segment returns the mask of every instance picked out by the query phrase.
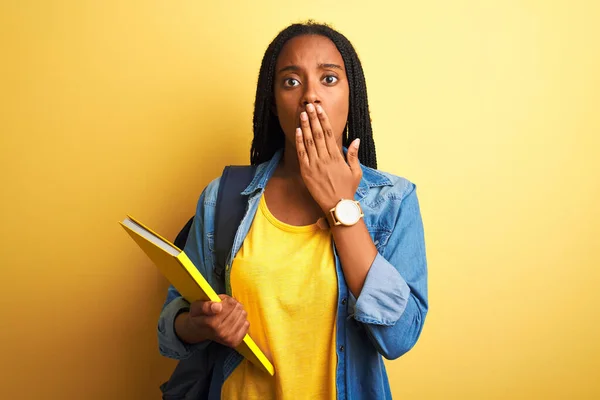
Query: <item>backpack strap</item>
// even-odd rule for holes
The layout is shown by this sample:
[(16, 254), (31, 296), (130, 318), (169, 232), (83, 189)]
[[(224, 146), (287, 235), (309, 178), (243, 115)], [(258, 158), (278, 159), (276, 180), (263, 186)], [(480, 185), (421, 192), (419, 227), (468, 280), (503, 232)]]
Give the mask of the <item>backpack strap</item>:
[[(219, 280), (223, 279), (226, 261), (228, 255), (231, 250), (236, 232), (246, 210), (247, 202), (247, 197), (240, 194), (251, 182), (254, 177), (256, 166), (227, 166), (224, 169), (220, 180), (216, 203), (214, 244), (216, 254), (215, 273)], [(194, 218), (193, 215), (178, 234), (174, 242), (175, 246), (183, 250), (185, 246)]]
[(181, 230), (177, 235), (173, 243), (173, 244), (181, 250), (183, 250), (185, 246), (194, 218), (194, 216), (192, 216)]
[(240, 194), (250, 184), (254, 177), (256, 166), (228, 166), (224, 168), (220, 181), (216, 205), (214, 241), (216, 254), (215, 273), (219, 279), (223, 279), (227, 258), (233, 246), (235, 235), (247, 208), (247, 196)]

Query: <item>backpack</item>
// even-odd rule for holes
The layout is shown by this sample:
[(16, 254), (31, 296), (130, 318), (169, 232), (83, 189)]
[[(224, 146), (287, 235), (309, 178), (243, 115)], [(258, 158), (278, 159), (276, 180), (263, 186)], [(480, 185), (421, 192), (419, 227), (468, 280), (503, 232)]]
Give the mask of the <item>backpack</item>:
[[(226, 166), (223, 171), (220, 181), (216, 205), (214, 241), (216, 255), (214, 273), (220, 281), (224, 281), (225, 266), (227, 257), (232, 248), (235, 234), (240, 223), (246, 211), (247, 197), (240, 194), (252, 181), (256, 168), (255, 166)], [(179, 361), (169, 380), (160, 386), (163, 400), (204, 400), (209, 398), (209, 394), (220, 396), (220, 387), (214, 387), (223, 382), (218, 375), (222, 372), (215, 365), (221, 353), (232, 350), (227, 347), (215, 342), (211, 342), (204, 351), (193, 352), (190, 357)], [(174, 243), (179, 249), (184, 249), (194, 217), (192, 216), (176, 237)]]

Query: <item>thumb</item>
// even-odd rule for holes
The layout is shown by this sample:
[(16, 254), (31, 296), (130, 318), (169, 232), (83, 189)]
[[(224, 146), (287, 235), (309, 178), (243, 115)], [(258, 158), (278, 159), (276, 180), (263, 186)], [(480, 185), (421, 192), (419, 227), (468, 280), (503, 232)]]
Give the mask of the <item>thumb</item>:
[(209, 316), (218, 314), (222, 309), (222, 304), (219, 303), (221, 302), (204, 301), (206, 302), (200, 301), (194, 303), (190, 309), (189, 313), (190, 317), (203, 316)]
[(351, 144), (348, 149), (347, 158), (348, 164), (354, 174), (358, 174), (361, 171), (358, 156), (358, 151), (360, 144), (360, 139), (356, 138)]
[(224, 306), (220, 303), (222, 302), (210, 302), (209, 308), (208, 312), (204, 313), (207, 315), (215, 315), (221, 312), (223, 307)]

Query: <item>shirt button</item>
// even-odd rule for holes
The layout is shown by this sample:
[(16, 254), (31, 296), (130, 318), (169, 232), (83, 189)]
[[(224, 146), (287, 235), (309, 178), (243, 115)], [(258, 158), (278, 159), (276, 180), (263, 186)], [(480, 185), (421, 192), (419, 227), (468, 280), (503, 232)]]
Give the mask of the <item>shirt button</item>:
[(343, 345), (339, 347), (340, 352), (344, 352), (344, 346)]
[(347, 301), (346, 297), (345, 299), (344, 297), (341, 302), (342, 305), (346, 305)]

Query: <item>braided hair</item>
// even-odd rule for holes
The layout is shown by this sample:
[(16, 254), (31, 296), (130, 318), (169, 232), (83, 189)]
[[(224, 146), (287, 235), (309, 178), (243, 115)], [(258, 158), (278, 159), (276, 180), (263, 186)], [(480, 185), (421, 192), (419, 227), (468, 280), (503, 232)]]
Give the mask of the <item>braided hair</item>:
[(372, 168), (377, 168), (376, 152), (369, 112), (366, 85), (364, 74), (358, 55), (350, 42), (345, 36), (326, 25), (309, 21), (306, 23), (292, 24), (278, 34), (268, 47), (262, 61), (258, 79), (254, 108), (253, 123), (254, 137), (252, 143), (250, 156), (252, 165), (257, 165), (271, 159), (276, 151), (284, 147), (285, 137), (277, 116), (273, 113), (274, 105), (274, 81), (277, 58), (286, 42), (295, 37), (305, 35), (320, 35), (328, 38), (334, 43), (341, 55), (345, 65), (349, 86), (349, 109), (347, 127), (343, 139), (343, 145), (347, 148), (356, 137), (361, 139), (358, 157), (362, 164)]

